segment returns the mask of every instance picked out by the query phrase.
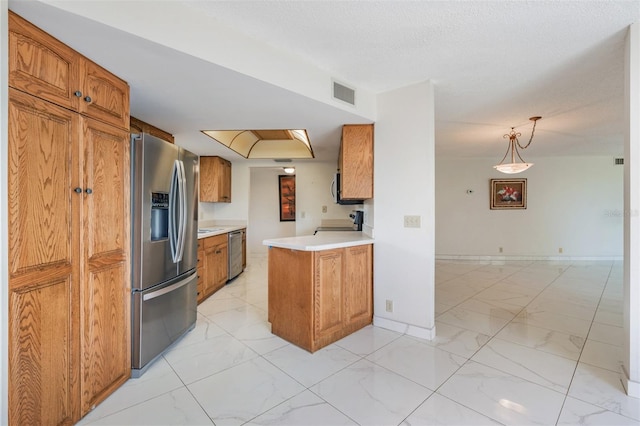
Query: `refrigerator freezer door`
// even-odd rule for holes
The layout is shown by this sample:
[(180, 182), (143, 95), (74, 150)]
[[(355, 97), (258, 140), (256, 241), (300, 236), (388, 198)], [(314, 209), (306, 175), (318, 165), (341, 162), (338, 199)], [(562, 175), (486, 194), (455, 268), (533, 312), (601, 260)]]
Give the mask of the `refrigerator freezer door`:
[(195, 325), (197, 310), (195, 295), (197, 291), (197, 276), (195, 272), (181, 276), (174, 280), (151, 288), (144, 291), (137, 291), (133, 293), (133, 328), (132, 351), (132, 377), (140, 377), (151, 362)]

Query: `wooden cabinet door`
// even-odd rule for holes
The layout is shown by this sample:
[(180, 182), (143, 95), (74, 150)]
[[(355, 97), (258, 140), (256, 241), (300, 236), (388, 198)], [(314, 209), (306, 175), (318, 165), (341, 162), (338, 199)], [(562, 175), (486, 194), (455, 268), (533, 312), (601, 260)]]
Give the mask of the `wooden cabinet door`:
[(343, 289), (345, 298), (344, 296), (345, 321), (346, 325), (361, 322), (371, 323), (373, 310), (372, 305), (372, 244), (350, 247), (345, 249), (345, 267), (346, 269)]
[(82, 92), (82, 97), (79, 104), (79, 109), (81, 113), (113, 125), (128, 131), (130, 118), (129, 115), (129, 87), (127, 83), (86, 58), (82, 57), (80, 63), (80, 72)]
[(130, 240), (130, 196), (129, 135), (127, 131), (120, 130), (95, 120), (84, 118), (82, 145), (83, 164), (82, 245), (81, 269), (82, 283), (81, 311), (82, 315), (81, 358), (82, 415), (90, 410), (130, 377), (130, 264), (129, 260)]
[(316, 342), (324, 337), (339, 331), (342, 327), (344, 319), (343, 302), (343, 281), (344, 249), (336, 249), (315, 252), (314, 263), (314, 339)]
[(201, 303), (205, 297), (206, 268), (206, 257), (204, 248), (204, 244), (202, 240), (198, 240), (197, 263), (197, 299), (197, 303)]
[(77, 114), (14, 89), (9, 89), (8, 139), (9, 305), (9, 422), (16, 425), (37, 424), (73, 424), (79, 417), (79, 358), (79, 290), (81, 282), (77, 259), (79, 251), (78, 240), (80, 195), (72, 190), (79, 185), (78, 153), (79, 133), (79, 118)]
[(231, 163), (220, 157), (214, 156), (212, 157), (200, 157), (200, 201), (207, 202), (231, 202)]
[(228, 277), (228, 243), (225, 243), (218, 245), (217, 256), (216, 262), (217, 266), (215, 272), (215, 280), (217, 288), (222, 288), (226, 284)]
[(228, 160), (221, 159), (221, 163), (220, 188), (221, 200), (224, 202), (231, 203), (231, 164)]
[(217, 261), (217, 256), (216, 252), (217, 248), (216, 246), (205, 248), (205, 265), (206, 271), (204, 283), (204, 296), (205, 298), (215, 291), (215, 272)]
[(78, 111), (80, 88), (79, 76), (80, 68), (79, 61), (80, 55), (75, 51), (9, 10), (9, 86), (34, 95), (69, 109)]
[(205, 250), (206, 271), (205, 294), (205, 298), (224, 286), (227, 280), (228, 275), (227, 268), (227, 244), (218, 244)]
[(344, 199), (368, 199), (373, 198), (373, 125), (343, 125), (342, 137), (339, 160), (341, 196)]

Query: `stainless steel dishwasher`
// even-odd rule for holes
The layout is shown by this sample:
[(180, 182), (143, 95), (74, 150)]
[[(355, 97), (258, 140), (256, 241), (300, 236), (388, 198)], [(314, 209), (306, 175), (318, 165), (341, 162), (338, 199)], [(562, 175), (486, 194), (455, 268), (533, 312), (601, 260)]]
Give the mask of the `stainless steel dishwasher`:
[(228, 233), (228, 280), (231, 280), (240, 274), (243, 270), (243, 239), (245, 230), (241, 229), (242, 230), (233, 231)]

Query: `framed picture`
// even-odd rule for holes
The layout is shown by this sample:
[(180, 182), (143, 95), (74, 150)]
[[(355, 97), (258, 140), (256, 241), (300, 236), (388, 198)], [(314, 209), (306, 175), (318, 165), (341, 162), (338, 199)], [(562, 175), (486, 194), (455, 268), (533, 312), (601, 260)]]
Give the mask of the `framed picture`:
[(295, 221), (295, 176), (289, 175), (279, 175), (279, 194), (280, 216), (280, 221)]
[(490, 179), (490, 209), (526, 209), (527, 185), (527, 179)]

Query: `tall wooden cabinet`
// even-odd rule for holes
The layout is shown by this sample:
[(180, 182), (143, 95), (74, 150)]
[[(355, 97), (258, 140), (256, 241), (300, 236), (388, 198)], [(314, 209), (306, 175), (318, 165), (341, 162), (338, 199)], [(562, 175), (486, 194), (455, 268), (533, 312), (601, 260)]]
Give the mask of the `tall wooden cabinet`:
[[(129, 153), (128, 118), (129, 93), (127, 84), (11, 12), (9, 16), (9, 117), (8, 122), (9, 162), (9, 424), (73, 424), (130, 377), (130, 304)], [(81, 101), (78, 91), (92, 99)]]
[(269, 294), (268, 320), (272, 325), (272, 333), (309, 351), (313, 352), (371, 323), (373, 315), (373, 244), (366, 244), (357, 246), (319, 251), (303, 251), (272, 247), (269, 250), (268, 268)]
[(361, 200), (373, 198), (373, 124), (367, 124), (365, 125), (344, 125), (342, 131), (342, 136), (340, 148), (338, 167), (340, 174), (340, 192), (341, 198), (346, 200), (353, 199), (359, 199)]
[(199, 200), (203, 202), (222, 202), (231, 203), (231, 163), (227, 160), (221, 157), (215, 156), (210, 157), (200, 157), (200, 195)]

